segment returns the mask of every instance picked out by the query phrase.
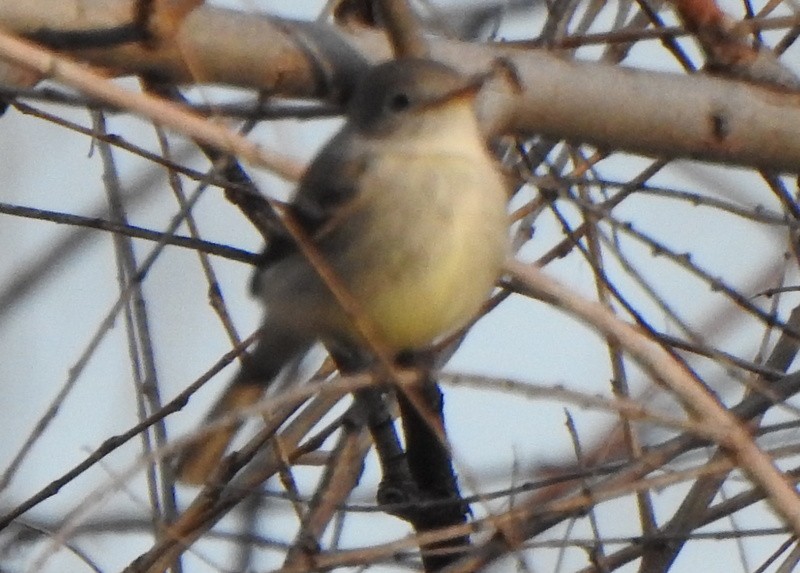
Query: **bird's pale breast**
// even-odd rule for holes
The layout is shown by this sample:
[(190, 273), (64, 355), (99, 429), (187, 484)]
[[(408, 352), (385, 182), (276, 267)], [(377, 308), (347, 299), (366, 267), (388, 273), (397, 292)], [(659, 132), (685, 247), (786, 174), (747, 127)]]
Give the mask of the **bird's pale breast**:
[[(402, 155), (388, 154), (364, 174), (364, 194), (349, 216), (360, 218), (364, 240), (358, 241), (342, 262), (339, 275), (351, 278), (346, 285), (382, 337), (382, 342), (395, 349), (420, 347), (466, 324), (476, 313), (491, 291), (505, 259), (507, 244), (507, 223), (503, 185), (489, 157), (442, 154)], [(414, 188), (424, 188), (423, 201), (418, 193), (408, 191)]]

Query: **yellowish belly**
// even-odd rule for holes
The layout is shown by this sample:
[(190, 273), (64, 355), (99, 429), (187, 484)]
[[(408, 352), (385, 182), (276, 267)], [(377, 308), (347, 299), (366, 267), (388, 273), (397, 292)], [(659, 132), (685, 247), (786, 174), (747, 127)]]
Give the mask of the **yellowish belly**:
[[(358, 214), (364, 230), (360, 247), (351, 251), (340, 269), (340, 275), (352, 277), (345, 283), (385, 344), (396, 350), (421, 347), (465, 325), (477, 312), (488, 296), (500, 272), (507, 250), (507, 221), (503, 185), (490, 162), (483, 164), (451, 156), (425, 157), (411, 161), (403, 157), (402, 167), (390, 165), (373, 171), (380, 174), (394, 174), (390, 181), (380, 175), (365, 178), (364, 186), (375, 195), (361, 202), (365, 210)], [(420, 201), (418, 193), (410, 191), (412, 185), (425, 188), (425, 201)]]

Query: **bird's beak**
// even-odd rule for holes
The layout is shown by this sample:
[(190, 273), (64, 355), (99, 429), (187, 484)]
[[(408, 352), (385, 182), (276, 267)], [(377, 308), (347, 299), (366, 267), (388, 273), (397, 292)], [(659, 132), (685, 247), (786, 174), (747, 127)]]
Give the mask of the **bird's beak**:
[(428, 109), (436, 108), (445, 105), (461, 101), (469, 100), (473, 100), (481, 90), (486, 81), (493, 77), (493, 72), (487, 72), (469, 78), (462, 86), (424, 102), (421, 107)]

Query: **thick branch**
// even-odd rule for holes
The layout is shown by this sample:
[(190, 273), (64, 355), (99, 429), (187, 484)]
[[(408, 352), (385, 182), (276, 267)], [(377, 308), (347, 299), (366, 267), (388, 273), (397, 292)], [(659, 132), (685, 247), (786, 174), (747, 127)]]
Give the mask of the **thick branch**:
[[(567, 61), (545, 51), (440, 40), (430, 42), (432, 56), (471, 72), (482, 71), (500, 56), (509, 62), (519, 74), (521, 90), (515, 91), (498, 84), (480, 101), (480, 111), (488, 133), (534, 133), (650, 155), (691, 158), (794, 172), (800, 164), (800, 112), (795, 95), (753, 85), (699, 75), (688, 76), (627, 69), (595, 63)], [(145, 44), (131, 43), (113, 48), (78, 51), (75, 56), (111, 69), (117, 75), (147, 72), (175, 81), (217, 83), (264, 89), (274, 94), (292, 97), (320, 97), (337, 101), (345, 99), (364, 62), (362, 56), (374, 61), (391, 57), (385, 34), (365, 29), (347, 33), (325, 24), (286, 21), (266, 16), (202, 6), (189, 13), (168, 40)], [(119, 26), (129, 22), (129, 0), (82, 0), (83, 10), (76, 10), (74, 2), (49, 0), (25, 3), (0, 0), (0, 25), (9, 30), (28, 35), (47, 30), (95, 29), (99, 26)]]

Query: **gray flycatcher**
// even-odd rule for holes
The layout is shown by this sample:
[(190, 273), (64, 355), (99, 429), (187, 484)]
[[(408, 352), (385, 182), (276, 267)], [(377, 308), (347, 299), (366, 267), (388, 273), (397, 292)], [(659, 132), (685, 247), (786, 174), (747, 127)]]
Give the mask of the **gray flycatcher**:
[[(507, 196), (504, 181), (485, 145), (474, 111), (474, 98), (483, 82), (465, 77), (444, 64), (422, 59), (403, 58), (373, 67), (359, 83), (349, 104), (346, 123), (312, 161), (288, 210), (337, 280), (350, 296), (384, 348), (393, 353), (423, 348), (469, 323), (486, 300), (502, 270), (508, 248)], [(210, 412), (209, 421), (256, 402), (283, 367), (321, 340), (328, 348), (355, 349), (363, 345), (361, 335), (315, 269), (289, 238), (271, 240), (252, 284), (266, 308), (263, 335), (251, 357)], [(178, 478), (187, 483), (203, 483), (218, 464), (240, 423), (229, 422), (187, 446), (178, 463)]]

